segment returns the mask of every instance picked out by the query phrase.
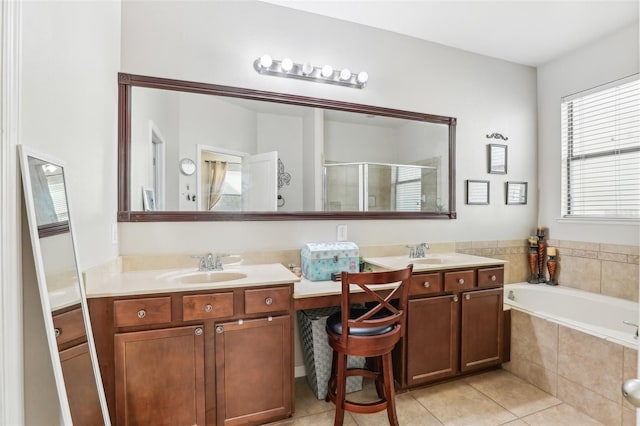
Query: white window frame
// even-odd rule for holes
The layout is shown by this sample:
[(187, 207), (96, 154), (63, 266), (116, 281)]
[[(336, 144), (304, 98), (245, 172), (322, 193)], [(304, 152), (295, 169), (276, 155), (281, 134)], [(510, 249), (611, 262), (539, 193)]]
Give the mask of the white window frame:
[[(562, 98), (561, 109), (562, 168), (561, 173), (562, 180), (561, 203), (561, 221), (607, 222), (616, 223), (635, 223), (640, 222), (640, 206), (634, 214), (629, 215), (608, 213), (604, 214), (583, 213), (571, 211), (572, 202), (571, 197), (576, 195), (577, 188), (572, 187), (571, 177), (572, 173), (572, 164), (579, 164), (591, 159), (604, 159), (609, 158), (613, 159), (629, 153), (640, 153), (640, 143), (636, 144), (633, 140), (634, 145), (617, 148), (610, 146), (604, 146), (602, 150), (596, 151), (592, 149), (581, 155), (573, 155), (575, 148), (574, 129), (572, 113), (574, 101), (582, 100), (595, 94), (634, 82), (639, 83), (637, 74)], [(593, 123), (585, 124), (581, 123), (581, 127), (590, 127)], [(637, 133), (640, 124), (631, 131)], [(594, 174), (587, 172), (587, 176), (593, 178)], [(640, 186), (640, 174), (636, 177)], [(589, 143), (577, 140), (585, 144)], [(620, 136), (616, 132), (616, 137)], [(635, 170), (640, 170), (640, 166)]]

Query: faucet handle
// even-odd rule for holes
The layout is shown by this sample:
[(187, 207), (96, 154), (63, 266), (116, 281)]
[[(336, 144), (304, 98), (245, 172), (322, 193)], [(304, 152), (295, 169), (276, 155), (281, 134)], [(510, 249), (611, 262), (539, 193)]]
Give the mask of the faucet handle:
[(198, 259), (199, 259), (199, 270), (201, 271), (206, 270), (206, 264), (205, 257), (207, 256), (199, 255), (192, 255), (191, 258)]
[(220, 253), (215, 255), (215, 260), (213, 266), (214, 269), (217, 270), (221, 270), (223, 269), (222, 258), (230, 256), (230, 254), (228, 253)]

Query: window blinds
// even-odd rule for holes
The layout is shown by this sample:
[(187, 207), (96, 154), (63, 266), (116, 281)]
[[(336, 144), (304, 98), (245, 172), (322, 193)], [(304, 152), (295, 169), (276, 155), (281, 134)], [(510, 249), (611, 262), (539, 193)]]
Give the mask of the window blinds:
[(635, 218), (640, 218), (640, 82), (637, 75), (632, 78), (620, 80), (607, 87), (580, 93), (563, 99), (561, 105), (562, 159), (562, 216), (569, 217)]
[(396, 211), (421, 211), (421, 168), (417, 167), (401, 167), (397, 167), (396, 190)]

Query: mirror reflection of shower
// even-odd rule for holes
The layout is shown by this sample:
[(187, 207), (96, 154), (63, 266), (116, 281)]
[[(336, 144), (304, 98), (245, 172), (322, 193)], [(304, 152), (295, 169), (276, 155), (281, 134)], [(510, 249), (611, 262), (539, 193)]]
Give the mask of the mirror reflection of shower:
[(324, 168), (324, 207), (326, 211), (393, 211), (404, 212), (437, 211), (442, 209), (438, 194), (442, 191), (438, 186), (438, 165), (423, 165), (391, 164), (367, 162), (357, 162), (355, 163), (325, 163)]

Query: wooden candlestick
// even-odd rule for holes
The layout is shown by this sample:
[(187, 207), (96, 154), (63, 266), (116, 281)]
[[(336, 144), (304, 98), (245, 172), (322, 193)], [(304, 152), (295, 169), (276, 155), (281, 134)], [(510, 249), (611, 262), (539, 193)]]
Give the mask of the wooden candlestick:
[(546, 283), (546, 284), (556, 286), (554, 285), (558, 285), (558, 283), (555, 278), (556, 276), (557, 265), (557, 261), (556, 256), (549, 256), (547, 260), (547, 266), (549, 273), (549, 279)]
[(537, 246), (533, 244), (529, 246), (528, 258), (529, 262), (530, 274), (528, 281), (528, 283), (536, 284), (538, 283), (537, 270), (537, 260), (538, 262), (537, 255), (538, 257), (537, 250)]
[(539, 283), (546, 283), (546, 278), (544, 273), (545, 257), (545, 245), (544, 241), (540, 240), (539, 239), (537, 247), (538, 265), (538, 274), (537, 278)]

